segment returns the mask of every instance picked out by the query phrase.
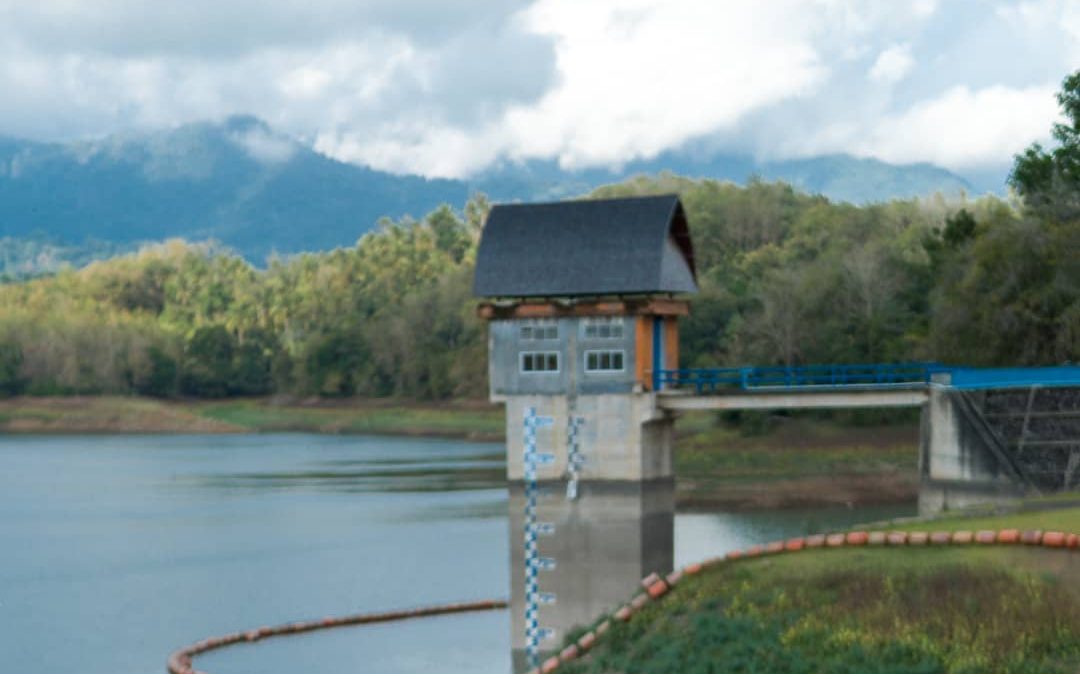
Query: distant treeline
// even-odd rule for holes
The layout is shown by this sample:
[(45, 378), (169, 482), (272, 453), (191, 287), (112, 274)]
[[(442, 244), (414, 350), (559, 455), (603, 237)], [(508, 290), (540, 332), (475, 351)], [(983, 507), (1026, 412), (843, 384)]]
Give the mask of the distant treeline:
[[(594, 197), (679, 192), (691, 225), (701, 291), (682, 330), (682, 359), (685, 366), (932, 360), (979, 365), (1033, 365), (1080, 361), (1080, 72), (1067, 79), (1060, 99), (1073, 124), (1055, 126), (1056, 150), (1033, 147), (1017, 158), (1012, 180), (1017, 195), (1008, 202), (991, 196), (955, 204), (936, 198), (857, 206), (799, 193), (787, 184), (752, 181), (748, 186), (663, 175), (601, 188)], [(421, 220), (386, 221), (351, 248), (273, 260), (262, 270), (214, 244), (173, 241), (48, 277), (0, 286), (0, 392), (10, 394), (138, 393), (146, 395), (212, 397), (268, 394), (397, 396), (421, 399), (483, 396), (486, 389), (486, 334), (471, 297), (472, 268), (488, 201), (476, 196), (459, 213), (444, 205)]]

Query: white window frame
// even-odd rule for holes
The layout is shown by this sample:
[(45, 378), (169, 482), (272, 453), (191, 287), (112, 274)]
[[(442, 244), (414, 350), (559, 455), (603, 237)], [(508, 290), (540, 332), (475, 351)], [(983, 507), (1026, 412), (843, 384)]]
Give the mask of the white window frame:
[[(587, 317), (582, 322), (582, 338), (589, 340), (610, 341), (621, 340), (625, 338), (625, 321), (623, 316), (609, 316), (607, 317)], [(600, 335), (596, 333), (601, 326), (608, 328), (609, 334), (605, 336)], [(618, 335), (610, 335), (611, 329), (618, 327)], [(594, 334), (589, 334), (590, 328), (592, 328)]]
[[(584, 371), (588, 374), (617, 374), (626, 372), (627, 358), (625, 349), (591, 349), (584, 352)], [(599, 364), (599, 359), (601, 354), (608, 354), (610, 355), (619, 354), (621, 359), (621, 367), (617, 369), (613, 368), (589, 368), (589, 356), (596, 353)]]
[[(519, 373), (525, 375), (542, 375), (559, 374), (561, 371), (561, 352), (549, 350), (547, 351), (523, 351), (519, 353)], [(538, 369), (525, 370), (525, 360), (526, 356), (544, 356), (555, 355), (555, 369)]]
[[(559, 325), (557, 319), (551, 318), (538, 318), (519, 321), (516, 327), (519, 341), (529, 342), (554, 341), (559, 340)], [(543, 330), (545, 334), (539, 337), (535, 334), (538, 329)], [(553, 328), (554, 335), (547, 335), (548, 330)], [(529, 336), (525, 336), (524, 332), (527, 328), (530, 332)]]

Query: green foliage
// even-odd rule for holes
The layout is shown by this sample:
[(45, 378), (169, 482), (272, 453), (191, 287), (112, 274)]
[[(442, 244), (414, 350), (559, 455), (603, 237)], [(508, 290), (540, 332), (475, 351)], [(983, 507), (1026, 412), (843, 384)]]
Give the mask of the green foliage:
[(1059, 221), (1076, 221), (1080, 216), (1080, 71), (1076, 71), (1065, 78), (1057, 98), (1065, 118), (1065, 123), (1054, 123), (1051, 133), (1058, 146), (1048, 151), (1037, 142), (1015, 157), (1014, 167), (1009, 179), (1010, 183), (1023, 197), (1027, 205), (1040, 216)]
[(1080, 661), (1080, 599), (1060, 588), (1056, 580), (1018, 568), (997, 551), (876, 551), (827, 551), (726, 566), (685, 581), (664, 602), (649, 606), (628, 623), (617, 623), (588, 657), (564, 668), (571, 673), (748, 672), (791, 674), (817, 672), (925, 673), (1070, 672)]
[(134, 392), (143, 395), (162, 398), (169, 397), (176, 394), (178, 384), (177, 380), (178, 372), (176, 359), (158, 345), (151, 345), (147, 350), (147, 357), (149, 361), (148, 371), (143, 378), (135, 382), (132, 388)]
[(196, 329), (186, 344), (184, 356), (184, 368), (180, 383), (181, 392), (190, 396), (214, 398), (224, 397), (228, 394), (231, 382), (234, 341), (232, 336), (222, 324), (204, 326)]
[(331, 396), (394, 395), (415, 398), (478, 397), (484, 392), (486, 367), (482, 324), (476, 316), (470, 292), (472, 264), (482, 221), (490, 204), (481, 196), (467, 203), (464, 218), (445, 205), (422, 220), (383, 221), (379, 231), (367, 234), (351, 248), (274, 260), (262, 271), (217, 244), (173, 241), (143, 248), (139, 252), (45, 278), (0, 286), (0, 394), (136, 393), (160, 397), (180, 395), (204, 398), (258, 395), (277, 392)]
[(18, 344), (10, 343), (0, 343), (0, 396), (18, 395), (23, 391), (25, 384), (20, 372), (22, 361), (22, 353)]

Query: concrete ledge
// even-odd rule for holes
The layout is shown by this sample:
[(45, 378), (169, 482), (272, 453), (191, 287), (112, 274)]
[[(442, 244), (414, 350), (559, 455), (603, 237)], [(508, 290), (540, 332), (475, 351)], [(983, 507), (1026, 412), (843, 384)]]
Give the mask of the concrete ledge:
[(662, 393), (656, 396), (659, 408), (676, 411), (709, 410), (801, 409), (828, 408), (871, 408), (918, 407), (929, 401), (929, 393), (924, 389), (913, 390), (813, 391), (799, 392), (775, 391), (748, 393), (736, 393), (728, 395), (690, 395), (675, 393)]

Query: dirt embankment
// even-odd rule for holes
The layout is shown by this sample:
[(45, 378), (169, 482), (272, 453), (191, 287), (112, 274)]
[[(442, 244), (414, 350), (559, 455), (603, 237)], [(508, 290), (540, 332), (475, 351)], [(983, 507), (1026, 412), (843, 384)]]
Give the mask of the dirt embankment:
[(244, 432), (244, 428), (214, 419), (201, 416), (185, 405), (144, 399), (106, 396), (39, 397), (25, 397), (0, 400), (0, 432), (34, 434), (179, 433), (231, 433)]
[(676, 490), (676, 502), (680, 509), (701, 510), (761, 510), (798, 508), (803, 507), (876, 505), (910, 503), (918, 499), (918, 480), (914, 473), (890, 473), (801, 477), (742, 484), (715, 485), (711, 488), (695, 485), (691, 478), (679, 477)]

